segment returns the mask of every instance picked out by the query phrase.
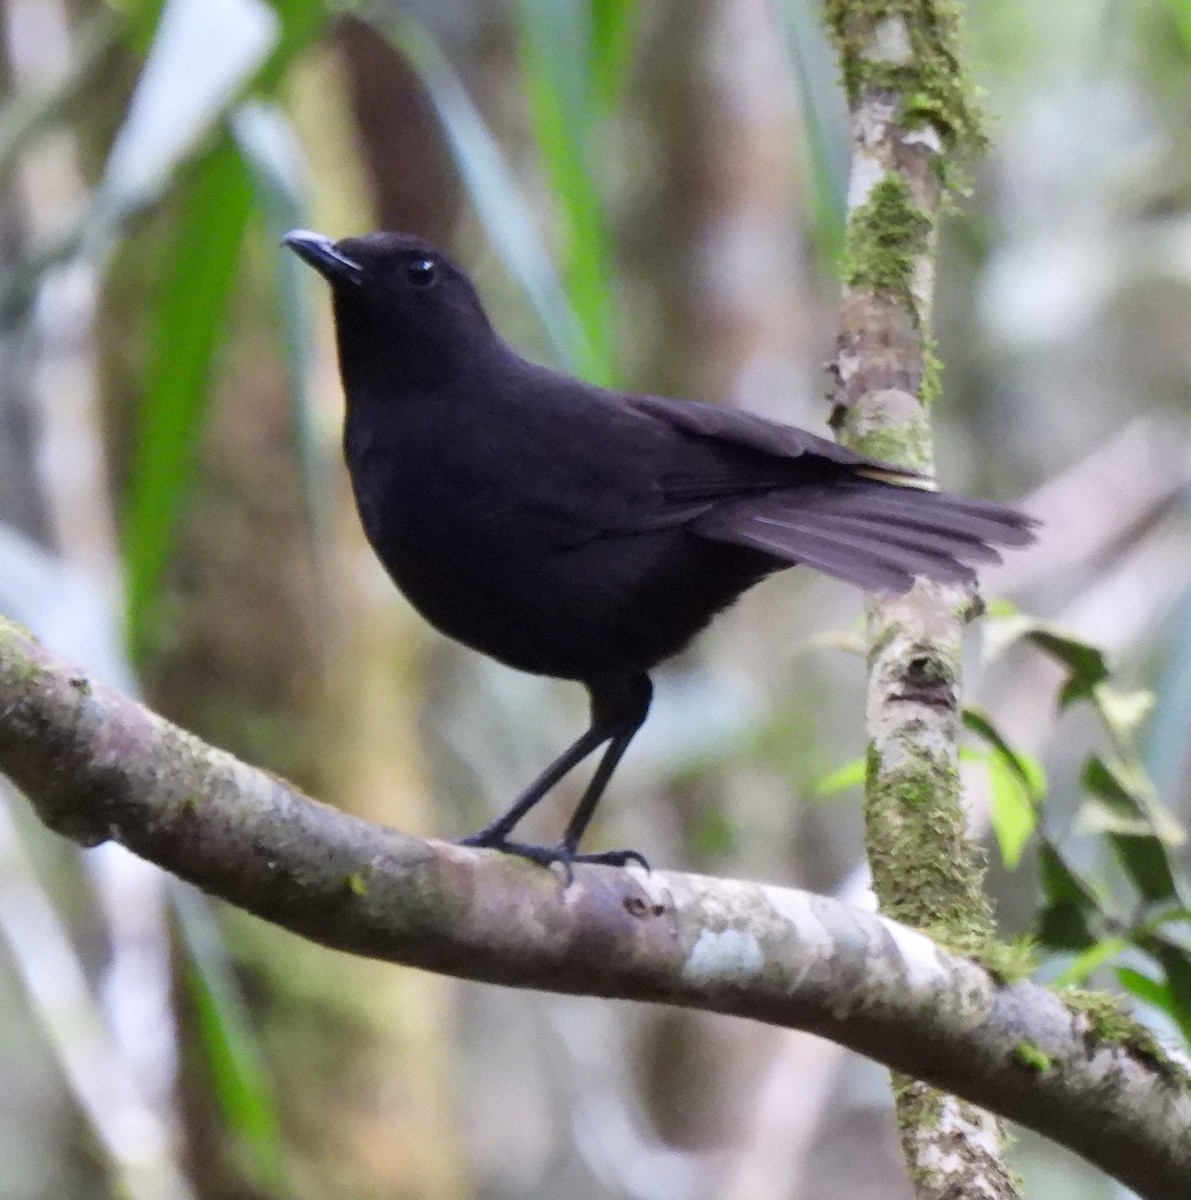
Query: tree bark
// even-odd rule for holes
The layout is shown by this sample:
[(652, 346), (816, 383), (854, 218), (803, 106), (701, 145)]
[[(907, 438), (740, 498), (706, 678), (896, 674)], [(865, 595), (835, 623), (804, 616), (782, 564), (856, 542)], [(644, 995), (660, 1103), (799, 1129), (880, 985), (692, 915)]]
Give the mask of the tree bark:
[[(852, 163), (845, 248), (845, 278), (833, 424), (843, 442), (879, 458), (932, 476), (935, 468), (928, 407), (938, 388), (930, 327), (937, 220), (958, 161), (981, 147), (984, 139), (959, 58), (953, 0), (829, 0), (826, 13), (840, 56), (852, 118)], [(905, 596), (876, 596), (868, 604), (869, 682), (867, 712), (866, 846), (881, 911), (973, 953), (993, 934), (992, 910), (983, 890), (984, 856), (968, 837), (958, 767), (961, 703), (960, 680), (963, 627), (978, 603), (971, 588), (922, 580)], [(936, 1093), (919, 1080), (894, 1078), (896, 1107), (903, 1148), (919, 1200), (1009, 1200), (1020, 1195), (1019, 1184), (1004, 1160), (1004, 1132), (996, 1120), (969, 1103)]]
[(980, 965), (945, 951), (915, 930), (810, 893), (690, 875), (579, 866), (569, 884), (558, 874), (507, 856), (419, 839), (334, 810), (193, 737), (51, 655), (16, 625), (0, 619), (0, 768), (22, 789), (46, 824), (86, 846), (113, 839), (198, 886), (280, 926), (332, 948), (465, 978), (517, 987), (668, 1003), (743, 1016), (818, 1034), (1030, 1127), (1078, 1152), (1150, 1200), (1191, 1193), (1191, 1099), (1188, 1066), (1155, 1046), (1123, 1019), (1108, 1026), (1031, 982), (1002, 983)]

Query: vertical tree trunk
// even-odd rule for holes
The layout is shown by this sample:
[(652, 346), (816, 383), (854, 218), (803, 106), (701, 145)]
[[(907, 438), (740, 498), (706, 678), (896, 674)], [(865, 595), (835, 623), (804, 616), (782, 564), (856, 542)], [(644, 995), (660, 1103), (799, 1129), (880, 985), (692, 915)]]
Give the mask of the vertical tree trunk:
[[(983, 147), (983, 135), (958, 56), (955, 12), (950, 0), (894, 0), (888, 3), (830, 0), (825, 10), (839, 53), (851, 111), (852, 151), (841, 331), (835, 366), (838, 382), (832, 421), (842, 441), (874, 456), (932, 474), (934, 466), (929, 407), (939, 387), (930, 331), (937, 220), (958, 161)], [(953, 948), (976, 953), (992, 934), (992, 911), (983, 891), (984, 862), (967, 835), (956, 757), (961, 721), (960, 670), (963, 627), (978, 605), (970, 589), (921, 580), (904, 596), (874, 596), (869, 605), (868, 773), (866, 787), (867, 850), (882, 912), (928, 931)], [(1004, 1161), (1001, 1123), (977, 1108), (903, 1077), (894, 1081), (903, 1148), (919, 1200), (1001, 1200), (1019, 1195), (1016, 1181)]]

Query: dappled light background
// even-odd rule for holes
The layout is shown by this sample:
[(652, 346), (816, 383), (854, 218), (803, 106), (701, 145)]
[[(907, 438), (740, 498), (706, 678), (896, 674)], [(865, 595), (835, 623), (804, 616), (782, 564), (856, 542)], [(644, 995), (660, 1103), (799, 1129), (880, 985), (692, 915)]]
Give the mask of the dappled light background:
[[(729, 404), (824, 431), (848, 153), (845, 105), (814, 0), (389, 0), (349, 7), (312, 0), (0, 0), (0, 610), (186, 727), (360, 816), (431, 836), (459, 836), (493, 815), (583, 724), (581, 688), (515, 674), (435, 636), (394, 592), (358, 531), (337, 449), (341, 402), (323, 286), (278, 241), (296, 225), (340, 236), (386, 226), (437, 240), (474, 274), (498, 329), (525, 353), (610, 385)], [(1, 793), (0, 822), (0, 1196), (18, 1198), (624, 1198), (655, 1200), (885, 1200), (907, 1196), (884, 1071), (808, 1036), (700, 1014), (467, 985), (332, 953), (206, 901), (111, 846), (82, 854), (38, 827), (15, 795)], [(1185, 815), (1191, 699), (1191, 559), (1186, 522), (1191, 388), (1191, 7), (1184, 0), (969, 0), (966, 42), (992, 118), (992, 148), (943, 230), (935, 321), (945, 386), (935, 413), (940, 477), (947, 487), (1024, 504), (1048, 522), (1040, 544), (986, 574), (994, 618), (970, 635), (970, 688), (998, 731), (1047, 775), (1046, 826), (1075, 863), (1115, 884), (1101, 846), (1079, 823), (1081, 765), (1104, 734), (1079, 712), (1056, 716), (1057, 665), (1011, 639), (1011, 603), (1106, 650), (1121, 685), (1157, 695), (1139, 744), (1166, 807)], [(864, 749), (861, 596), (796, 570), (751, 592), (682, 658), (659, 672), (655, 709), (602, 807), (591, 844), (639, 846), (656, 865), (789, 883), (867, 902), (856, 761)], [(1120, 1189), (1030, 1135), (1013, 1152), (1031, 1195), (1110, 1200)], [(1028, 933), (1041, 899), (1033, 850), (1010, 872), (990, 834), (991, 885), (1005, 932)], [(996, 776), (977, 742), (967, 768), (974, 825), (985, 835)], [(530, 831), (550, 839), (576, 794), (563, 788)]]

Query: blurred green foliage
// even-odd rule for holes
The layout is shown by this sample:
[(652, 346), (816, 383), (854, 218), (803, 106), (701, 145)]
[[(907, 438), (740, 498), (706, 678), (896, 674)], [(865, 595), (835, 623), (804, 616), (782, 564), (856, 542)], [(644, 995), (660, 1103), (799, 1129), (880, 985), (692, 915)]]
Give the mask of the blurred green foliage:
[[(120, 38), (142, 71), (141, 83), (91, 206), (56, 246), (31, 248), (29, 278), (80, 255), (102, 260), (146, 211), (163, 221), (168, 249), (153, 285), (120, 529), (129, 647), (138, 659), (153, 647), (163, 615), (164, 583), (198, 471), (197, 455), (229, 335), (230, 313), (251, 239), (263, 239), (271, 256), (285, 227), (302, 223), (310, 207), (308, 184), (281, 98), (303, 53), (327, 34), (336, 6), (308, 0), (225, 0), (261, 41), (254, 55), (240, 56), (248, 42), (231, 45), (227, 77), (197, 113), (178, 103), (176, 89), (147, 87), (151, 74), (190, 55), (187, 20), (198, 20), (204, 0), (152, 0), (118, 5)], [(646, 8), (632, 0), (519, 0), (511, 7), (519, 71), (537, 175), (528, 182), (429, 27), (387, 5), (366, 13), (413, 65), (431, 99), (475, 215), (511, 280), (525, 295), (560, 363), (596, 382), (615, 386), (624, 381), (609, 168)], [(1114, 967), (1120, 987), (1168, 1016), (1191, 1042), (1191, 934), (1182, 865), (1174, 853), (1182, 835), (1161, 807), (1139, 748), (1147, 705), (1117, 683), (1101, 648), (1041, 622), (1009, 616), (1002, 629), (1054, 659), (1064, 670), (1057, 707), (1085, 709), (1094, 718), (1104, 741), (1083, 763), (1080, 825), (1073, 831), (1052, 829), (1047, 779), (1041, 765), (1001, 732), (989, 714), (970, 709), (966, 723), (989, 774), (994, 829), (1006, 868), (1038, 871), (1043, 898), (1034, 933), (1050, 957), (1045, 969), (1068, 984)], [(285, 1194), (279, 1120), (261, 1050), (225, 955), (203, 912), (184, 900), (177, 910), (189, 963), (184, 972), (200, 1028), (216, 1103), (233, 1141), (245, 1149), (256, 1188), (272, 1196)], [(798, 0), (780, 4), (804, 126), (803, 156), (813, 248), (821, 262), (835, 262), (842, 242), (844, 184), (834, 81), (826, 70), (817, 9)], [(322, 511), (319, 461), (310, 430), (311, 294), (295, 260), (278, 256), (273, 285), (280, 357), (291, 397), (293, 434), (312, 524)], [(51, 92), (34, 105), (0, 111), (0, 167), (54, 123), (63, 97)], [(742, 837), (731, 815), (713, 809), (697, 820), (692, 842), (705, 855), (727, 854)], [(862, 782), (862, 759), (822, 780), (820, 795), (835, 794)], [(1191, 47), (1191, 5), (1170, 0), (1164, 14)], [(100, 48), (114, 35), (106, 13), (92, 35)], [(1090, 866), (1071, 848), (1095, 844)], [(1186, 740), (1180, 725), (1164, 736)], [(200, 73), (224, 69), (200, 62)]]

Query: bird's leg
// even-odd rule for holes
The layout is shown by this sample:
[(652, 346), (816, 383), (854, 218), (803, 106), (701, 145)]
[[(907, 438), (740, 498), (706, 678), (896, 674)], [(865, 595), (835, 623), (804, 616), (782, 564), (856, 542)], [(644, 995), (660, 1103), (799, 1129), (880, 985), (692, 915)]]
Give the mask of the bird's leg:
[[(534, 781), (506, 812), (478, 832), (460, 840), (460, 844), (498, 849), (546, 865), (562, 861), (569, 875), (571, 863), (578, 861), (621, 866), (632, 860), (648, 869), (648, 862), (637, 852), (628, 850), (578, 855), (577, 846), (615, 769), (633, 737), (646, 718), (653, 690), (648, 675), (642, 675), (588, 683), (592, 711), (590, 728)], [(605, 742), (609, 743), (558, 847), (535, 846), (507, 840), (512, 829), (565, 774)]]
[(545, 769), (522, 793), (508, 810), (478, 831), (459, 840), (459, 844), (484, 847), (506, 848), (508, 835), (520, 820), (570, 771), (613, 735), (595, 723), (594, 719), (587, 731)]
[(610, 691), (598, 692), (592, 687), (593, 711), (612, 700), (615, 717), (615, 730), (592, 778), (566, 828), (561, 847), (567, 862), (579, 861), (621, 866), (634, 860), (647, 870), (650, 866), (642, 854), (631, 850), (609, 851), (580, 855), (577, 848), (594, 814), (595, 809), (625, 751), (647, 716), (652, 696), (652, 685), (647, 675), (642, 674), (631, 678), (613, 695)]

